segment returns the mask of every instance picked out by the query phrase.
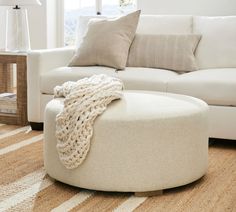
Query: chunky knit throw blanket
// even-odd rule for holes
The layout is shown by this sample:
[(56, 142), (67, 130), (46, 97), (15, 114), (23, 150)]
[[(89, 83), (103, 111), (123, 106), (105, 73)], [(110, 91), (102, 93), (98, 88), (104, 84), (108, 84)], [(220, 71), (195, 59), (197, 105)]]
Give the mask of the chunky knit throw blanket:
[(91, 77), (82, 79), (76, 82), (67, 82), (60, 86), (56, 86), (54, 89), (54, 97), (65, 97), (64, 108), (62, 112), (57, 115), (56, 120), (56, 127), (57, 149), (61, 162), (66, 168), (71, 169), (77, 168), (84, 160), (90, 148), (90, 140), (93, 134), (93, 124), (97, 116), (103, 113), (109, 103), (114, 100), (122, 97), (123, 83), (119, 79), (103, 75), (95, 75)]

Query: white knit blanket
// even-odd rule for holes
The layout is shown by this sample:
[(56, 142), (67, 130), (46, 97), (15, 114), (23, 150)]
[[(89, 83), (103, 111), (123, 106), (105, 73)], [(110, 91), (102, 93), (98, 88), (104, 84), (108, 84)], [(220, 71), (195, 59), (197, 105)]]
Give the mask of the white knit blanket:
[(60, 97), (65, 97), (64, 108), (62, 112), (57, 115), (56, 120), (56, 127), (57, 149), (61, 162), (66, 168), (71, 169), (77, 168), (84, 160), (90, 148), (90, 140), (93, 134), (93, 124), (97, 116), (101, 114), (105, 111), (108, 104), (113, 100), (121, 98), (122, 96), (123, 83), (119, 79), (103, 75), (95, 75), (91, 77), (82, 79), (76, 82), (67, 82), (60, 86), (56, 86), (54, 89), (54, 94), (55, 98)]

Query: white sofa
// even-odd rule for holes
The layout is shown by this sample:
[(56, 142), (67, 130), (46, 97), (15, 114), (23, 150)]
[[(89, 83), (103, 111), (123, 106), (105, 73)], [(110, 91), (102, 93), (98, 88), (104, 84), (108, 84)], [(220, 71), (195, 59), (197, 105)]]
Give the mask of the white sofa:
[[(188, 34), (192, 33), (201, 34), (202, 37), (195, 54), (199, 69), (198, 71), (186, 73), (179, 73), (169, 70), (137, 67), (128, 67), (123, 71), (116, 72), (116, 69), (105, 67), (67, 67), (68, 63), (74, 54), (75, 48), (65, 48), (33, 51), (28, 54), (28, 118), (31, 123), (42, 123), (44, 119), (44, 110), (45, 106), (53, 97), (53, 88), (67, 81), (76, 81), (82, 78), (96, 74), (103, 73), (117, 77), (122, 79), (125, 85), (125, 89), (140, 90), (149, 90), (167, 92), (189, 95), (202, 99), (210, 105), (210, 137), (236, 140), (236, 16), (220, 17), (172, 16), (151, 16), (141, 16), (137, 31), (138, 33), (153, 34)], [(81, 40), (88, 18), (80, 19), (78, 40)]]

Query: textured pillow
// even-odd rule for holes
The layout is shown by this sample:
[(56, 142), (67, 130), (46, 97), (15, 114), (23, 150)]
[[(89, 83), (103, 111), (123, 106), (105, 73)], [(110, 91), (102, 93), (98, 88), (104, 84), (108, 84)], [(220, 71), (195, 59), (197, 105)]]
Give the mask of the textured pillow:
[(130, 46), (134, 38), (138, 22), (139, 21), (140, 11), (136, 11), (120, 18), (103, 20), (93, 19), (89, 22), (88, 26), (88, 30), (76, 54), (72, 59), (69, 66), (91, 66), (96, 65), (107, 66), (112, 67), (118, 69), (124, 69), (126, 65), (127, 61), (128, 54)]
[(87, 32), (88, 26), (89, 21), (92, 19), (101, 19), (99, 20), (104, 19), (102, 20), (107, 19), (109, 19), (105, 16), (99, 15), (95, 16), (97, 15), (90, 16), (86, 15), (84, 16), (79, 16), (77, 21), (76, 32), (76, 42), (75, 46), (78, 48), (79, 48), (82, 42), (84, 37)]
[(194, 53), (197, 46), (201, 37), (200, 35), (189, 34), (183, 35), (151, 35), (137, 34), (130, 48), (129, 57), (128, 56), (127, 66), (134, 67), (144, 67), (157, 68), (168, 69), (176, 71), (193, 71), (197, 70), (197, 65), (195, 61)]

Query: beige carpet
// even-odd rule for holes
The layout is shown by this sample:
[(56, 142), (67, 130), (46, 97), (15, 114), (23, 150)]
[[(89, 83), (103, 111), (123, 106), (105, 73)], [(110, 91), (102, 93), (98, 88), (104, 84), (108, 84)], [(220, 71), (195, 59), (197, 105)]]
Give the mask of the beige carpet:
[(207, 175), (198, 181), (189, 185), (177, 188), (165, 190), (163, 196), (151, 197), (134, 197), (132, 193), (118, 193), (98, 192), (72, 187), (55, 181), (47, 176), (43, 167), (43, 153), (42, 149), (43, 143), (43, 138), (42, 133), (28, 130), (30, 128), (21, 128), (14, 126), (0, 125), (0, 211), (100, 211), (156, 211), (187, 211), (185, 212), (194, 211), (217, 211), (221, 212), (228, 211), (236, 211), (236, 141), (232, 142), (219, 142), (210, 147), (209, 152), (209, 167)]

